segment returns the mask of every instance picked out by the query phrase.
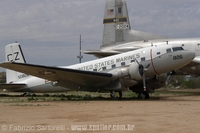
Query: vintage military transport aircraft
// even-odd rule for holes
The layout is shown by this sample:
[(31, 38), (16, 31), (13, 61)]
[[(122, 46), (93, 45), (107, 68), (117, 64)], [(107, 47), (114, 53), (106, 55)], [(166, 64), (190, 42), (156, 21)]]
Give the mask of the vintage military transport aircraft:
[[(101, 92), (111, 92), (111, 97), (115, 97), (117, 91), (121, 99), (122, 95), (122, 91), (131, 90), (138, 93), (138, 96), (143, 95), (147, 98), (150, 98), (148, 93), (150, 89), (157, 89), (164, 84), (168, 73), (183, 67), (189, 63), (194, 61), (195, 54), (192, 52), (183, 50), (183, 47), (173, 47), (170, 45), (152, 46), (115, 55), (83, 63), (70, 66), (47, 66), (31, 64), (27, 64), (24, 57), (22, 50), (19, 43), (14, 43), (6, 46), (6, 62), (0, 63), (0, 67), (6, 68), (7, 80), (7, 84), (0, 84), (0, 88), (8, 91), (19, 92), (61, 92), (74, 90), (78, 91)], [(152, 81), (147, 84), (146, 85), (146, 81)]]

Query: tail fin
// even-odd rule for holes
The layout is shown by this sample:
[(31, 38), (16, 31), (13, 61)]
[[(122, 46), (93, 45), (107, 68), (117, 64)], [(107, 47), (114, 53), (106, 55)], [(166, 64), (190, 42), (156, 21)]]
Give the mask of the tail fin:
[(121, 42), (126, 43), (124, 42), (141, 41), (153, 39), (162, 39), (167, 37), (165, 37), (156, 35), (148, 33), (137, 31), (131, 30), (128, 13), (126, 1), (124, 0), (107, 0), (107, 2), (105, 6), (104, 18), (103, 22), (104, 24), (103, 41), (101, 47), (101, 48), (110, 45), (120, 44)]
[[(5, 53), (6, 61), (9, 62), (13, 62), (26, 63), (26, 61), (23, 54), (22, 50), (19, 43), (11, 43), (13, 44), (8, 44), (5, 48)], [(12, 83), (20, 79), (20, 76), (25, 75), (19, 72), (14, 71), (6, 69), (6, 79), (7, 83)]]
[(103, 22), (104, 26), (103, 41), (102, 45), (113, 44), (114, 44), (117, 42), (121, 42), (125, 41), (125, 34), (128, 30), (132, 29), (130, 27), (129, 19), (126, 2), (123, 0), (108, 0), (105, 6), (104, 18)]

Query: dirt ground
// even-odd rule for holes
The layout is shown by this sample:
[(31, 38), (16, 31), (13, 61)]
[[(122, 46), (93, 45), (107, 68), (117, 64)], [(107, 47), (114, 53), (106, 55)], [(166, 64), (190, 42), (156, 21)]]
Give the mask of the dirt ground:
[(159, 96), (159, 100), (120, 100), (122, 101), (114, 100), (98, 100), (76, 101), (47, 101), (25, 102), (0, 102), (0, 133), (4, 133), (17, 132), (21, 133), (25, 132), (32, 133), (38, 132), (47, 133), (63, 133), (69, 132), (76, 133), (96, 132), (109, 133), (119, 132), (128, 133), (196, 133), (200, 131), (200, 96), (191, 95), (185, 96), (175, 96)]

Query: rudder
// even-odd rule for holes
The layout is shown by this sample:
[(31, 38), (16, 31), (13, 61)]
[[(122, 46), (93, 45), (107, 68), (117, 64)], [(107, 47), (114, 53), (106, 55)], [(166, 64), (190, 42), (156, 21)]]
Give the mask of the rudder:
[[(19, 43), (11, 43), (13, 44), (8, 44), (5, 48), (5, 52), (6, 62), (11, 62), (26, 63), (26, 61), (23, 54), (22, 50)], [(12, 83), (20, 79), (19, 76), (24, 74), (19, 72), (18, 72), (7, 69), (6, 70), (6, 82), (8, 83)]]

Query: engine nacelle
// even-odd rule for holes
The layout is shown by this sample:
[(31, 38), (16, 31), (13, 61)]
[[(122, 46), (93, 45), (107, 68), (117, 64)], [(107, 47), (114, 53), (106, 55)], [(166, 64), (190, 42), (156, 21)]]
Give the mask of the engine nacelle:
[(139, 71), (141, 71), (138, 64), (134, 63), (135, 64), (132, 64), (128, 67), (120, 68), (122, 69), (117, 69), (117, 73), (116, 71), (110, 72), (112, 73), (118, 77), (119, 78), (128, 79), (132, 79), (137, 81), (142, 80), (142, 77), (140, 73), (142, 73)]
[(129, 76), (130, 74), (131, 79), (138, 80), (142, 80), (141, 72), (139, 71), (141, 71), (138, 64), (136, 63), (134, 63), (130, 65), (128, 70), (129, 72)]

